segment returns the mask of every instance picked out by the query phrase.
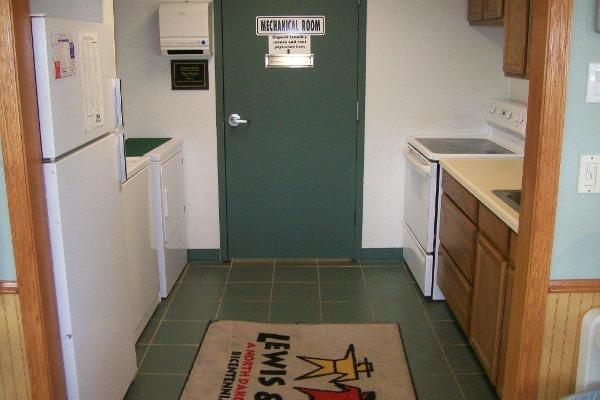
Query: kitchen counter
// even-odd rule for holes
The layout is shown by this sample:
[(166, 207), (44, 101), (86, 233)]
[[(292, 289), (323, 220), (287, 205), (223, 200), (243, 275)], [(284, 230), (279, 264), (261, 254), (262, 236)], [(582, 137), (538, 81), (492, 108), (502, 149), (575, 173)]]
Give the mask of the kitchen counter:
[(518, 234), (519, 214), (491, 191), (500, 189), (521, 190), (523, 166), (523, 158), (493, 158), (452, 158), (440, 160), (441, 167), (461, 184), (514, 231)]
[(137, 157), (142, 156), (160, 146), (170, 140), (172, 138), (128, 138), (125, 142), (125, 151), (126, 157)]

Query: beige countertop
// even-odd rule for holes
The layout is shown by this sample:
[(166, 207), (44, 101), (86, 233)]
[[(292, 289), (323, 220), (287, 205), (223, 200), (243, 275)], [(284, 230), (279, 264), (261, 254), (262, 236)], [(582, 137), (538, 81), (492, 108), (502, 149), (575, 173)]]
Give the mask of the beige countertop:
[(490, 158), (451, 158), (440, 161), (441, 166), (480, 201), (510, 227), (514, 232), (518, 232), (519, 218), (519, 213), (514, 210), (502, 200), (492, 193), (494, 189), (521, 190), (523, 166), (523, 158)]

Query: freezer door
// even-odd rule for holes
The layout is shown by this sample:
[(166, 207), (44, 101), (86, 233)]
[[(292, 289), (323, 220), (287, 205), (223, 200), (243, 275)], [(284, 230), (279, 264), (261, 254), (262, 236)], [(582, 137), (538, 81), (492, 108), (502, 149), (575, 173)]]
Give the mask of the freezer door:
[(135, 339), (130, 328), (127, 301), (128, 278), (126, 268), (125, 230), (123, 224), (123, 207), (118, 169), (117, 138), (112, 134), (54, 163), (44, 165), (53, 262), (64, 363), (69, 399), (102, 400), (122, 399), (136, 372)]
[(111, 25), (42, 17), (32, 17), (36, 78), (43, 158), (52, 159), (71, 151), (115, 129), (117, 125), (115, 99), (116, 66), (115, 62), (114, 29)]

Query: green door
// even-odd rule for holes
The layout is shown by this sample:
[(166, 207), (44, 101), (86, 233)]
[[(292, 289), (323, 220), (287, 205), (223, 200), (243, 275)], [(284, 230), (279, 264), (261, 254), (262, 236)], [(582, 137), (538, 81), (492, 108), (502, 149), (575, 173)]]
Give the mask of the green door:
[[(358, 32), (359, 13), (357, 0), (222, 0), (224, 87), (224, 116), (235, 114), (251, 122), (234, 127), (225, 123), (225, 153), (228, 247), (230, 256), (236, 258), (258, 258), (353, 257), (356, 199), (357, 141)], [(257, 36), (257, 20), (258, 16), (324, 16), (325, 35), (311, 37), (311, 51), (314, 55), (314, 68), (265, 68), (265, 56), (268, 52), (268, 36)]]

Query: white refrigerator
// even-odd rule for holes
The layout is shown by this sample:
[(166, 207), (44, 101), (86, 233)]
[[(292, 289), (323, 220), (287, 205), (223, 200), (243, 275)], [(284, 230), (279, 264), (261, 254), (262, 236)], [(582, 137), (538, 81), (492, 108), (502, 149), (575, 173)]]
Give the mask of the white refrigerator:
[(122, 399), (136, 373), (135, 340), (127, 314), (127, 263), (121, 182), (121, 164), (123, 156), (117, 131), (115, 76), (114, 28), (109, 25), (33, 16), (32, 26), (43, 158), (53, 263), (64, 365), (69, 399), (94, 400)]

